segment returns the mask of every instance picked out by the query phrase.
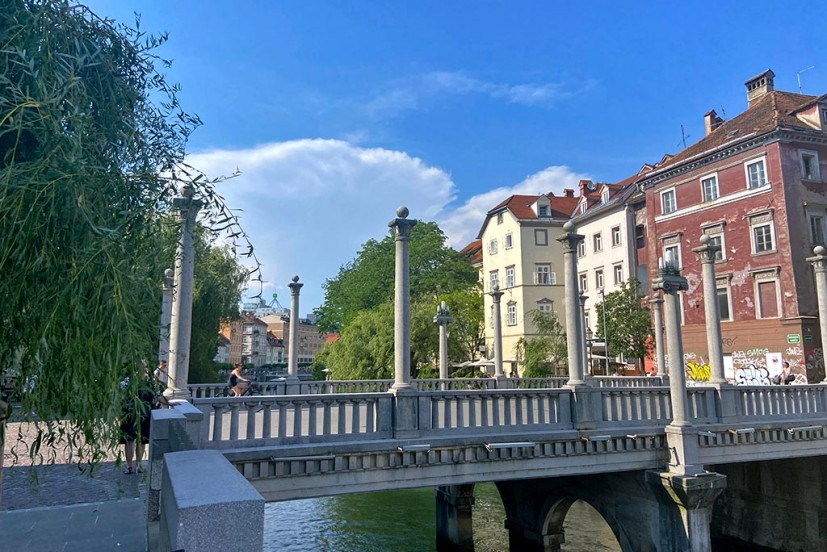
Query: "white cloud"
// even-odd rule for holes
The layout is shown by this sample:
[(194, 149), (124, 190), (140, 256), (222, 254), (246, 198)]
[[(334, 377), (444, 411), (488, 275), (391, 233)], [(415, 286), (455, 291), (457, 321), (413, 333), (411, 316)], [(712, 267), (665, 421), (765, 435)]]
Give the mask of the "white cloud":
[(574, 92), (565, 90), (563, 83), (524, 83), (514, 85), (488, 82), (470, 77), (461, 72), (440, 71), (396, 80), (366, 105), (367, 112), (375, 116), (391, 116), (405, 111), (423, 109), (428, 102), (440, 96), (451, 95), (482, 94), (511, 103), (529, 106), (549, 106), (560, 100), (573, 96)]
[(527, 177), (516, 185), (509, 187), (500, 187), (472, 197), (467, 200), (460, 206), (440, 218), (439, 224), (448, 237), (450, 245), (459, 249), (475, 239), (484, 221), (487, 212), (511, 195), (532, 195), (552, 192), (556, 195), (562, 195), (562, 190), (566, 188), (577, 189), (579, 180), (590, 178), (585, 174), (573, 173), (567, 166), (550, 166)]
[(486, 212), (511, 194), (560, 193), (563, 188), (574, 187), (582, 175), (572, 173), (566, 166), (549, 167), (528, 177), (513, 187), (501, 187), (470, 198), (456, 208), (452, 207), (457, 189), (447, 173), (403, 152), (374, 148), (362, 148), (339, 140), (309, 139), (263, 145), (246, 150), (216, 150), (189, 156), (188, 163), (212, 176), (232, 174), (238, 168), (242, 175), (219, 185), (218, 191), (232, 208), (239, 209), (241, 224), (250, 236), (262, 265), (262, 274), (266, 282), (265, 299), (275, 290), (284, 306), (289, 305), (287, 285), (294, 274), (298, 274), (305, 285), (302, 291), (301, 312), (306, 314), (323, 301), (322, 282), (337, 274), (339, 267), (351, 260), (365, 241), (384, 237), (398, 205), (407, 205), (413, 219), (437, 220), (453, 247), (460, 248), (475, 238)]

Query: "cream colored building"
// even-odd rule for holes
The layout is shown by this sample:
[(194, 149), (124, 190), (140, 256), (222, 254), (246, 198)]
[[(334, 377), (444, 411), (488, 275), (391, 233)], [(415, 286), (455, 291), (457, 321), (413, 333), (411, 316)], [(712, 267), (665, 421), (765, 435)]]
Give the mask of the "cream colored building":
[(493, 303), (489, 293), (496, 283), (504, 293), (501, 299), (504, 371), (509, 374), (521, 360), (516, 357), (515, 347), (520, 339), (536, 336), (536, 330), (530, 320), (530, 311), (537, 310), (555, 314), (564, 325), (564, 294), (562, 245), (555, 239), (563, 234), (562, 226), (570, 217), (577, 203), (572, 190), (566, 190), (564, 197), (551, 195), (513, 195), (489, 211), (478, 237), (482, 246), (484, 305), (486, 316), (485, 334), (487, 357), (493, 356)]

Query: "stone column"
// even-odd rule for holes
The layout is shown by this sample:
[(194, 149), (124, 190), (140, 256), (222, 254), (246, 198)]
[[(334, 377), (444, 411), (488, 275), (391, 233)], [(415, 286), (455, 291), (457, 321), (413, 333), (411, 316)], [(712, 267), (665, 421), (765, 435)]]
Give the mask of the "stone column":
[(720, 246), (709, 243), (711, 238), (705, 234), (700, 237), (701, 246), (691, 250), (698, 255), (702, 265), (702, 275), (703, 283), (705, 319), (709, 362), (711, 370), (711, 376), (710, 383), (718, 385), (727, 383), (724, 373), (721, 329), (714, 268), (716, 253), (721, 250)]
[(406, 207), (402, 206), (397, 209), (397, 217), (389, 222), (388, 226), (394, 229), (395, 239), (395, 285), (394, 308), (394, 366), (395, 380), (391, 389), (397, 392), (414, 391), (411, 384), (410, 359), (410, 300), (409, 267), (409, 243), (411, 230), (417, 221), (407, 219), (409, 211)]
[(659, 270), (659, 276), (653, 280), (653, 289), (663, 291), (664, 297), (667, 339), (667, 352), (671, 369), (669, 377), (672, 420), (665, 428), (670, 453), (669, 473), (694, 476), (706, 472), (699, 462), (700, 455), (697, 430), (691, 423), (687, 401), (685, 374), (683, 367), (683, 354), (680, 325), (679, 291), (688, 289), (687, 280), (680, 276), (679, 268), (667, 266)]
[(661, 377), (667, 376), (668, 372), (666, 362), (663, 339), (663, 324), (662, 311), (663, 299), (656, 293), (649, 302), (652, 308), (655, 344), (655, 355), (657, 367), (657, 375)]
[(169, 365), (170, 336), (171, 314), (173, 296), (174, 272), (172, 269), (166, 269), (164, 273), (162, 293), (162, 300), (160, 322), (160, 334), (158, 362), (166, 361)]
[(439, 325), (439, 369), (440, 379), (444, 380), (448, 379), (448, 359), (447, 326), (453, 321), (448, 307), (443, 300), (437, 308), (437, 313), (434, 318), (434, 322)]
[[(822, 246), (816, 246), (813, 251), (815, 256), (806, 259), (812, 264), (815, 272), (816, 290), (818, 304), (820, 329), (822, 348), (823, 352), (827, 346), (827, 257), (825, 253), (827, 250)], [(827, 383), (827, 373), (826, 375), (822, 383)]]
[(580, 308), (581, 334), (583, 337), (583, 348), (582, 350), (583, 358), (582, 362), (584, 367), (584, 377), (591, 376), (591, 366), (588, 360), (588, 345), (586, 342), (588, 328), (586, 324), (585, 306), (588, 298), (582, 291), (579, 296)]
[(288, 345), (289, 352), (288, 361), (288, 374), (286, 379), (294, 382), (298, 380), (298, 371), (299, 335), (299, 323), (300, 319), (299, 310), (299, 301), (300, 291), (304, 284), (299, 282), (299, 277), (294, 275), (291, 282), (288, 286), (291, 294)]
[(181, 197), (174, 198), (172, 206), (180, 211), (178, 216), (181, 226), (181, 237), (176, 252), (173, 299), (171, 315), (169, 357), (168, 369), (170, 386), (163, 394), (169, 398), (178, 399), (190, 399), (190, 394), (187, 386), (190, 348), (193, 286), (194, 254), (193, 233), (198, 212), (203, 205), (203, 201), (194, 198), (194, 188), (190, 185), (184, 185)]
[(498, 285), (495, 285), (489, 294), (492, 298), (493, 302), (493, 322), (494, 340), (493, 338), (495, 372), (494, 377), (498, 380), (504, 379), (502, 342), (501, 309), (500, 302), (501, 298), (504, 293), (500, 290)]
[(582, 364), (583, 356), (581, 349), (583, 345), (583, 336), (581, 331), (582, 323), (579, 319), (578, 280), (576, 253), (578, 243), (584, 239), (583, 235), (576, 234), (574, 225), (569, 221), (562, 226), (565, 233), (557, 238), (563, 247), (564, 269), (565, 297), (567, 346), (568, 350), (568, 363), (569, 379), (566, 385), (570, 386), (585, 385), (583, 366)]

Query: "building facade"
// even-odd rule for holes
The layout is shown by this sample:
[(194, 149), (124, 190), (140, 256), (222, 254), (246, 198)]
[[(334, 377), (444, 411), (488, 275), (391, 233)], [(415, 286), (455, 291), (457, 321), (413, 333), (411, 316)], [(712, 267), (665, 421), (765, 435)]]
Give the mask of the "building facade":
[(717, 302), (721, 317), (725, 372), (736, 384), (766, 383), (789, 362), (798, 383), (820, 381), (824, 376), (813, 268), (806, 260), (815, 245), (824, 244), (827, 233), (827, 197), (824, 175), (827, 152), (827, 98), (774, 90), (772, 70), (746, 81), (748, 109), (725, 122), (712, 110), (705, 115), (706, 137), (676, 155), (668, 156), (641, 176), (637, 184), (646, 196), (648, 268), (650, 282), (660, 264), (678, 265), (690, 288), (681, 297), (682, 333), (687, 377), (703, 382), (709, 375), (700, 260), (692, 249), (699, 246), (701, 234), (722, 248), (715, 263)]
[(267, 340), (267, 324), (248, 313), (242, 312), (239, 318), (223, 326), (220, 333), (229, 343), (228, 361), (233, 364), (238, 363), (259, 367), (266, 363), (269, 346)]
[[(298, 365), (305, 366), (311, 364), (316, 354), (321, 351), (325, 344), (325, 335), (319, 332), (318, 326), (309, 319), (300, 319), (298, 324), (299, 338)], [(262, 321), (266, 324), (268, 330), (275, 338), (280, 339), (283, 343), (285, 359), (289, 358), (289, 337), (290, 333), (289, 320), (289, 315), (272, 314), (262, 317)]]

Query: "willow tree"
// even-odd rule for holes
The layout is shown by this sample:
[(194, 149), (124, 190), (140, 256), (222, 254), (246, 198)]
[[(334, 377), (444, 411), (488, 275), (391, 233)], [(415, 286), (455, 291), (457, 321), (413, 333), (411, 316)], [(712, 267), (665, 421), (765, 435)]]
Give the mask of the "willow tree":
[(63, 0), (5, 0), (0, 15), (0, 376), (12, 385), (22, 402), (21, 413), (35, 412), (40, 421), (38, 438), (29, 453), (36, 454), (67, 446), (94, 461), (115, 441), (118, 417), (125, 399), (119, 383), (131, 375), (131, 395), (147, 364), (154, 364), (157, 353), (161, 277), (173, 259), (163, 259), (159, 226), (181, 184), (188, 181), (207, 204), (205, 218), (216, 231), (234, 223), (213, 187), (213, 182), (183, 165), (186, 140), (200, 121), (182, 110), (176, 98), (178, 87), (167, 83), (161, 70), (167, 65), (153, 53), (166, 38), (149, 36), (137, 29), (99, 18), (86, 8)]

